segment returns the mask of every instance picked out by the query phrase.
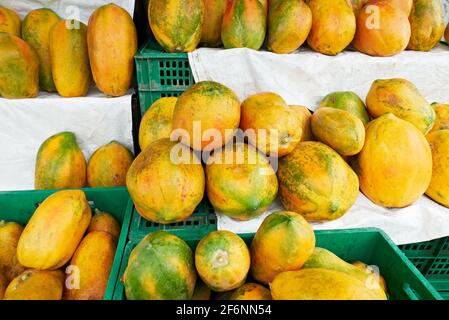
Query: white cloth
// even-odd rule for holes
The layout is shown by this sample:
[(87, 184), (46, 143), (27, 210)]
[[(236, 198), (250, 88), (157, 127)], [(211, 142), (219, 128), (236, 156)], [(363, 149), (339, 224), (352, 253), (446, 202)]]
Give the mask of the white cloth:
[(117, 98), (108, 98), (96, 90), (92, 90), (87, 97), (77, 98), (62, 98), (56, 94), (41, 93), (38, 98), (11, 100), (0, 98), (0, 190), (6, 191), (15, 190), (34, 190), (34, 176), (35, 158), (38, 150), (43, 141), (52, 135), (62, 131), (71, 131), (75, 133), (78, 142), (87, 160), (97, 148), (114, 140), (124, 144), (133, 152), (131, 102), (131, 94)]
[(1, 0), (0, 4), (11, 9), (12, 9), (18, 13), (22, 19), (26, 16), (26, 14), (32, 10), (45, 7), (54, 10), (61, 18), (68, 19), (75, 19), (87, 24), (89, 18), (91, 14), (96, 8), (109, 3), (114, 3), (120, 6), (130, 13), (131, 16), (133, 16), (135, 0)]
[[(364, 99), (374, 79), (400, 77), (412, 81), (430, 102), (438, 101), (449, 104), (449, 91), (447, 87), (449, 76), (449, 47), (441, 44), (429, 53), (406, 51), (396, 56), (385, 58), (368, 56), (358, 52), (346, 51), (335, 57), (329, 57), (303, 48), (294, 54), (284, 55), (275, 54), (265, 51), (256, 51), (248, 49), (232, 49), (228, 50), (201, 48), (188, 55), (195, 81), (212, 80), (222, 83), (234, 90), (241, 100), (257, 92), (270, 91), (278, 93), (290, 104), (304, 105), (314, 110), (319, 100), (329, 93), (335, 91), (354, 91)], [(354, 206), (341, 218), (331, 222), (313, 223), (314, 229), (339, 229), (365, 227), (377, 227), (382, 229), (398, 244), (421, 242), (449, 235), (449, 209), (441, 206), (424, 196), (410, 207), (401, 209), (385, 209), (374, 204), (361, 193)], [(271, 212), (284, 209), (277, 200), (270, 209), (260, 218), (246, 222), (238, 222), (218, 213), (218, 229), (224, 229), (242, 233), (256, 231), (266, 215)]]

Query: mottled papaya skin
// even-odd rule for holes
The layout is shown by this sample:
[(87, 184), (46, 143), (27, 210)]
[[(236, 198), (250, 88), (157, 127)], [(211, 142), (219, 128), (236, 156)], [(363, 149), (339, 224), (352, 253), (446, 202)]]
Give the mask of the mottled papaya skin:
[[(94, 231), (87, 234), (83, 239), (76, 250), (70, 262), (70, 266), (79, 268), (77, 270), (79, 277), (79, 288), (69, 288), (65, 287), (63, 297), (64, 300), (103, 300), (106, 289), (116, 250), (116, 243), (114, 238), (109, 233), (101, 231)], [(69, 276), (74, 276), (69, 274), (65, 282), (69, 282)]]
[(126, 186), (126, 175), (134, 159), (134, 157), (131, 151), (117, 141), (111, 141), (111, 142), (97, 149), (92, 155), (87, 165), (87, 185), (90, 187), (111, 187)]
[(365, 105), (358, 95), (353, 92), (333, 92), (324, 97), (319, 103), (319, 107), (327, 107), (339, 109), (347, 111), (352, 113), (358, 117), (363, 123), (365, 125), (369, 122), (370, 118)]
[(442, 2), (441, 0), (415, 0), (409, 18), (411, 26), (411, 36), (407, 48), (412, 50), (421, 51), (429, 51), (437, 45), (443, 36), (445, 28), (444, 21), (444, 14)]
[(220, 47), (222, 43), (221, 38), (221, 31), (223, 18), (228, 0), (203, 0), (205, 8), (203, 25), (200, 43), (204, 46), (211, 47)]
[(0, 7), (0, 32), (4, 32), (19, 37), (21, 36), (21, 23), (20, 18), (16, 12), (8, 8), (1, 6)]
[(36, 97), (39, 92), (39, 63), (38, 58), (34, 50), (23, 40), (7, 33), (0, 33), (0, 48), (2, 48), (0, 55), (0, 96), (8, 99), (31, 98)]
[(268, 17), (269, 5), (269, 0), (259, 0), (259, 1), (262, 5), (264, 9), (266, 17), (267, 15)]
[(143, 150), (153, 142), (162, 138), (169, 138), (173, 128), (172, 121), (173, 123), (173, 114), (177, 99), (176, 97), (164, 97), (155, 101), (145, 113), (141, 121), (139, 128), (139, 141), (140, 149)]
[(434, 132), (427, 135), (427, 139), (430, 145), (432, 153), (432, 159), (433, 163), (432, 168), (432, 179), (426, 193), (430, 198), (444, 206), (449, 207), (449, 165), (448, 167), (449, 159), (449, 130), (442, 130)]
[[(364, 6), (368, 1), (369, 0), (347, 0), (348, 2), (351, 6), (355, 15), (356, 16), (357, 16)], [(412, 1), (414, 0), (410, 0)]]
[(242, 286), (233, 292), (230, 298), (230, 300), (272, 300), (270, 290), (263, 286), (259, 284), (255, 283), (247, 283)]
[(365, 136), (365, 128), (363, 122), (358, 117), (347, 111), (333, 108), (321, 107), (312, 115), (311, 125), (313, 133), (317, 140), (322, 142), (329, 146), (343, 156), (350, 156), (358, 154), (361, 150), (364, 144)]
[(337, 152), (320, 142), (310, 142), (300, 142), (293, 152), (279, 160), (278, 177), (280, 199), (285, 208), (303, 215), (307, 220), (314, 221), (320, 221), (333, 220), (338, 218), (345, 214), (354, 203), (358, 195), (359, 183), (356, 175), (349, 166), (341, 157)]
[[(374, 0), (367, 3), (357, 16), (357, 26), (355, 35), (352, 45), (359, 51), (372, 56), (393, 56), (405, 50), (409, 41), (411, 33), (411, 28), (407, 13), (401, 8), (386, 0)], [(374, 19), (377, 15), (380, 19)]]
[(435, 111), (418, 90), (414, 84), (407, 80), (396, 78), (394, 79), (384, 79), (374, 81), (366, 97), (366, 103), (368, 111), (372, 117), (376, 118), (386, 113), (391, 112), (396, 116), (411, 123), (424, 134), (428, 133), (433, 127), (436, 117)]
[(390, 208), (402, 208), (410, 205), (423, 195), (430, 183), (432, 175), (432, 157), (430, 147), (423, 134), (410, 123), (397, 117), (390, 112), (374, 120), (367, 126), (365, 144), (358, 157), (358, 171), (361, 191), (376, 204)]
[(345, 49), (353, 40), (356, 28), (356, 19), (351, 7), (346, 0), (310, 0), (309, 3), (313, 18), (311, 30), (308, 36), (307, 41), (310, 47), (314, 50), (323, 54), (330, 55), (336, 55)]
[(104, 212), (95, 209), (95, 213), (92, 218), (89, 226), (87, 232), (101, 231), (109, 233), (117, 242), (121, 231), (121, 227), (119, 223), (111, 214)]
[(31, 270), (27, 270), (12, 281), (8, 286), (5, 293), (4, 300), (61, 300), (63, 291), (64, 281), (64, 275), (61, 270), (49, 271)]
[(199, 275), (204, 282), (213, 290), (219, 292), (224, 292), (236, 289), (243, 285), (245, 281), (250, 268), (250, 254), (248, 248), (243, 240), (237, 235), (229, 231), (222, 230), (210, 233), (199, 242), (196, 248), (195, 255), (195, 265)]
[(256, 50), (260, 49), (264, 43), (266, 32), (267, 17), (263, 6), (259, 0), (234, 0), (228, 2), (228, 4), (223, 19), (221, 34), (222, 41), (225, 48), (242, 48), (244, 47)]
[[(219, 83), (212, 81), (203, 81), (197, 83), (184, 92), (177, 100), (173, 114), (173, 130), (179, 129), (182, 133), (181, 139), (183, 143), (196, 150), (209, 151), (220, 148), (232, 139), (239, 125), (241, 112), (239, 99), (233, 91), (227, 87)], [(209, 137), (206, 132), (211, 129), (221, 136), (218, 137)], [(195, 125), (200, 125), (200, 132), (196, 132)], [(199, 138), (198, 133), (201, 135)]]
[(271, 204), (277, 196), (278, 186), (276, 174), (268, 160), (253, 147), (241, 143), (235, 145), (232, 150), (221, 149), (216, 151), (208, 161), (206, 168), (207, 194), (209, 199), (215, 210), (232, 218), (238, 220), (250, 220), (262, 214)]
[(298, 49), (306, 40), (312, 25), (312, 13), (308, 5), (303, 0), (286, 0), (276, 2), (270, 9), (268, 17), (268, 49), (276, 53), (290, 53)]
[(123, 278), (127, 300), (187, 300), (191, 299), (194, 291), (197, 275), (195, 270), (193, 253), (189, 246), (180, 238), (165, 231), (158, 231), (150, 234), (141, 240), (131, 253)]
[(240, 128), (246, 132), (248, 137), (248, 141), (260, 151), (268, 155), (281, 157), (286, 155), (294, 149), (301, 139), (302, 134), (299, 119), (289, 106), (286, 103), (283, 98), (276, 94), (271, 92), (266, 92), (253, 95), (249, 97), (242, 103)]
[(294, 111), (299, 118), (300, 122), (300, 127), (302, 131), (302, 133), (300, 141), (313, 141), (314, 139), (311, 128), (310, 124), (311, 122), (311, 118), (312, 114), (308, 108), (304, 106), (296, 105), (292, 105), (290, 106), (292, 110), (293, 111)]
[(19, 240), (17, 248), (17, 257), (20, 263), (27, 267), (42, 270), (55, 270), (61, 267), (69, 261), (76, 249), (89, 225), (91, 218), (91, 210), (89, 204), (83, 191), (79, 190), (63, 190), (54, 193), (43, 201), (36, 210), (26, 226)]
[(432, 107), (435, 112), (436, 116), (436, 117), (434, 125), (429, 133), (435, 131), (449, 129), (449, 104), (432, 103)]
[(10, 275), (13, 268), (17, 250), (17, 245), (21, 234), (23, 230), (22, 226), (15, 222), (7, 222), (2, 220), (0, 223), (0, 274), (2, 274), (10, 281), (12, 280), (9, 275)]
[(203, 24), (205, 20), (205, 6), (202, 0), (152, 0), (149, 5), (148, 14), (150, 27), (158, 43), (168, 52), (191, 52), (196, 48), (201, 39)]
[(315, 236), (311, 225), (300, 215), (294, 212), (284, 211), (277, 211), (266, 217), (259, 228), (252, 242), (250, 250), (251, 254), (251, 273), (254, 279), (265, 284), (270, 283), (280, 272), (300, 269), (313, 253), (315, 246)]
[[(73, 20), (62, 20), (55, 25), (50, 34), (51, 66), (55, 85), (59, 94), (64, 97), (79, 97), (87, 95), (91, 82), (91, 73), (90, 69), (86, 38), (86, 26), (81, 22)], [(74, 29), (75, 24), (80, 26)]]
[(200, 161), (191, 150), (179, 143), (172, 142), (168, 139), (160, 139), (151, 144), (136, 157), (127, 174), (127, 186), (131, 197), (139, 214), (146, 219), (159, 223), (166, 224), (182, 221), (188, 218), (203, 198), (205, 186), (205, 180), (204, 171)]
[(114, 4), (109, 4), (98, 8), (94, 11), (89, 20), (87, 30), (87, 36), (88, 50), (91, 70), (95, 82), (99, 90), (110, 96), (121, 96), (126, 94), (131, 86), (134, 67), (134, 56), (137, 50), (137, 32), (132, 18), (127, 11)]
[(35, 174), (35, 189), (50, 189), (73, 188), (81, 188), (85, 186), (86, 182), (86, 162), (84, 156), (77, 143), (75, 135), (71, 132), (62, 132), (48, 138), (40, 147), (36, 157)]
[[(391, 3), (395, 6), (401, 9), (405, 12), (407, 16), (409, 16), (412, 10), (413, 4), (414, 4), (414, 0), (390, 0)], [(368, 1), (372, 1), (374, 0), (370, 0)]]
[(60, 21), (60, 17), (52, 10), (47, 8), (42, 8), (29, 12), (24, 19), (22, 25), (22, 37), (35, 51), (39, 59), (39, 84), (42, 89), (49, 92), (54, 92), (56, 89), (53, 79), (51, 62), (50, 57), (50, 40), (49, 35), (53, 27)]

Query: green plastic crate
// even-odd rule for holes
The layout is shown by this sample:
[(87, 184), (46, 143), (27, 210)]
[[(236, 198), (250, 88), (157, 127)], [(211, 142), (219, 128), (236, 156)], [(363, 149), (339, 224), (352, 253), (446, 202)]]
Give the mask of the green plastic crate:
[(195, 210), (191, 217), (181, 222), (169, 224), (161, 224), (147, 220), (140, 216), (134, 206), (133, 209), (131, 225), (129, 236), (129, 241), (138, 241), (148, 234), (155, 231), (162, 230), (172, 232), (185, 239), (195, 239), (198, 237), (202, 237), (217, 229), (217, 218), (214, 209), (205, 198)]
[(409, 259), (444, 298), (449, 300), (449, 237), (442, 238), (430, 241), (399, 246), (400, 248)]
[[(115, 188), (90, 188), (82, 189), (85, 193), (91, 207), (110, 213), (121, 223), (122, 227), (113, 264), (104, 298), (106, 300), (111, 300), (117, 281), (120, 267), (127, 239), (131, 218), (132, 203), (130, 200), (128, 192), (125, 187), (119, 187)], [(34, 190), (32, 191), (24, 191), (0, 192), (0, 220), (10, 221), (14, 221), (25, 226), (36, 209), (45, 199), (57, 190)]]
[[(385, 279), (388, 285), (388, 289), (390, 298), (396, 300), (441, 300), (442, 298), (439, 294), (417, 269), (413, 265), (383, 231), (373, 228), (365, 228), (363, 229), (333, 230), (319, 231), (315, 232), (317, 239), (317, 246), (325, 248), (332, 251), (344, 260), (351, 262), (360, 260), (370, 265), (375, 265), (379, 267), (380, 272)], [(113, 300), (125, 300), (124, 286), (121, 278), (127, 266), (130, 253), (137, 243), (137, 238), (126, 245), (120, 269), (120, 276), (116, 285)], [(185, 239), (192, 249), (196, 247), (197, 244), (202, 237), (200, 236), (195, 239)], [(252, 240), (254, 234), (245, 234), (240, 236), (249, 244)]]
[(167, 97), (178, 96), (189, 87), (194, 84), (194, 81), (187, 54), (185, 53), (166, 53), (155, 41), (150, 39), (139, 50), (135, 57), (136, 70), (140, 105), (141, 114), (142, 116), (154, 101), (162, 97)]

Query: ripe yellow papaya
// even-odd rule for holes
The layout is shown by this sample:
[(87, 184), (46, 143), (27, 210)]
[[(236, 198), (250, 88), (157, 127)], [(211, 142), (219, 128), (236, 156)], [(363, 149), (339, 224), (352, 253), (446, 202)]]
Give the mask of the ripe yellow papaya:
[(299, 118), (300, 122), (300, 127), (302, 131), (300, 142), (305, 141), (313, 141), (314, 139), (311, 128), (311, 120), (312, 114), (308, 108), (304, 106), (296, 105), (290, 105), (291, 109), (296, 113)]
[(49, 271), (31, 270), (27, 270), (12, 281), (7, 287), (4, 298), (6, 300), (61, 300), (63, 291), (64, 281), (64, 275), (61, 270)]
[(429, 133), (435, 131), (449, 129), (449, 104), (432, 103), (432, 107), (435, 111), (436, 117), (434, 125)]
[(427, 135), (427, 140), (429, 141), (432, 153), (432, 179), (426, 193), (430, 198), (444, 206), (449, 207), (449, 165), (448, 167), (449, 159), (449, 130), (438, 130)]
[(3, 32), (8, 33), (17, 37), (21, 37), (21, 23), (20, 18), (16, 12), (10, 9), (3, 6), (0, 6), (0, 32)]
[(101, 231), (106, 232), (112, 235), (115, 240), (118, 241), (121, 231), (121, 227), (119, 223), (110, 213), (102, 212), (95, 208), (95, 213), (92, 218), (89, 226), (87, 232)]
[(263, 286), (259, 284), (255, 283), (246, 283), (236, 290), (234, 291), (230, 297), (230, 300), (272, 300), (270, 290)]
[(12, 280), (9, 276), (14, 265), (14, 260), (16, 255), (18, 242), (23, 230), (22, 226), (15, 222), (0, 221), (0, 273), (7, 277), (9, 281)]

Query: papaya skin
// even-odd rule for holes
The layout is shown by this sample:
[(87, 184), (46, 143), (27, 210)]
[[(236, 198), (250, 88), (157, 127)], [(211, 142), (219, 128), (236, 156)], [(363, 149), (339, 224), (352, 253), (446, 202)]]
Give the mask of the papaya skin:
[(0, 271), (0, 300), (4, 300), (3, 299), (8, 283), (6, 277)]
[(8, 276), (11, 273), (14, 265), (14, 260), (16, 255), (17, 247), (18, 242), (23, 231), (23, 227), (15, 222), (7, 222), (2, 220), (0, 223), (0, 273), (4, 275), (9, 281), (13, 280)]
[(49, 271), (31, 270), (27, 270), (12, 281), (8, 286), (5, 293), (4, 300), (61, 300), (64, 283), (64, 275), (61, 270)]
[(107, 285), (115, 254), (116, 248), (115, 240), (109, 233), (101, 231), (94, 231), (87, 234), (80, 243), (71, 260), (69, 265), (78, 267), (79, 273), (79, 289), (74, 288), (72, 289), (65, 288), (63, 296), (63, 300), (103, 300)]
[(101, 231), (109, 233), (117, 242), (121, 231), (121, 227), (119, 223), (111, 214), (95, 209), (95, 213), (92, 218), (89, 226), (87, 231), (88, 233), (96, 231)]
[(445, 30), (444, 37), (447, 43), (449, 43), (449, 22), (448, 25), (447, 25)]
[(339, 109), (347, 111), (352, 113), (358, 117), (363, 123), (365, 126), (370, 120), (369, 115), (367, 111), (364, 103), (356, 93), (352, 92), (334, 92), (325, 96), (319, 103), (319, 107), (327, 107)]
[(351, 264), (360, 269), (366, 273), (372, 275), (374, 272), (374, 275), (379, 283), (380, 286), (384, 292), (387, 292), (387, 285), (385, 280), (379, 273), (372, 269), (372, 267), (360, 261), (356, 261)]
[(211, 300), (211, 289), (199, 278), (197, 278), (197, 279), (194, 292), (192, 298), (192, 300), (201, 300), (199, 301)]
[(75, 135), (71, 132), (61, 132), (50, 137), (42, 143), (37, 154), (35, 168), (35, 190), (44, 189), (79, 188), (84, 187), (86, 183), (86, 161), (84, 156), (77, 143)]
[(36, 210), (26, 226), (19, 240), (17, 248), (17, 257), (20, 263), (27, 267), (40, 270), (55, 270), (61, 267), (69, 261), (76, 249), (89, 225), (91, 218), (91, 210), (89, 204), (83, 191), (79, 190), (63, 190), (54, 193), (43, 201)]
[(52, 10), (47, 8), (41, 8), (29, 12), (22, 22), (22, 37), (35, 51), (39, 60), (39, 83), (41, 88), (46, 91), (51, 92), (57, 91), (53, 80), (50, 53), (50, 40), (49, 35), (53, 27), (60, 21), (60, 17)]
[(21, 37), (21, 23), (20, 18), (16, 12), (10, 9), (3, 6), (0, 6), (0, 32), (3, 32), (8, 33), (17, 37)]
[(90, 85), (92, 81), (86, 39), (86, 25), (79, 21), (71, 20), (62, 20), (53, 27), (50, 34), (51, 67), (53, 75), (53, 79), (58, 92), (63, 97), (79, 97), (86, 96), (89, 90)]
[(231, 296), (230, 295), (230, 300), (271, 300), (271, 295), (270, 290), (259, 284), (253, 283), (247, 283), (242, 286), (233, 292)]
[(204, 20), (202, 29), (202, 33), (200, 42), (203, 46), (212, 47), (219, 47), (222, 45), (221, 36), (221, 30), (224, 13), (226, 9), (227, 0), (204, 0)]
[(0, 96), (7, 99), (12, 99), (33, 98), (37, 96), (39, 92), (39, 63), (38, 58), (34, 50), (23, 40), (15, 36), (5, 33), (0, 33), (0, 46), (2, 49), (0, 56)]
[(449, 129), (449, 104), (433, 103), (432, 106), (433, 110), (435, 111), (436, 117), (434, 125), (432, 128), (429, 133), (432, 132), (442, 130)]
[(131, 151), (117, 141), (111, 141), (111, 142), (97, 149), (92, 155), (87, 164), (87, 185), (90, 187), (111, 187), (126, 186), (126, 174), (134, 159), (134, 156)]
[(126, 94), (131, 86), (134, 67), (134, 56), (137, 51), (137, 32), (132, 18), (126, 10), (114, 4), (109, 4), (96, 9), (89, 19), (87, 30), (87, 39), (89, 59), (93, 78), (99, 90), (109, 96), (122, 96)]
[(312, 113), (310, 111), (307, 107), (299, 105), (290, 105), (291, 109), (296, 113), (299, 118), (300, 122), (300, 126), (302, 133), (301, 137), (300, 142), (305, 141), (313, 141), (314, 139), (310, 124), (311, 122)]

